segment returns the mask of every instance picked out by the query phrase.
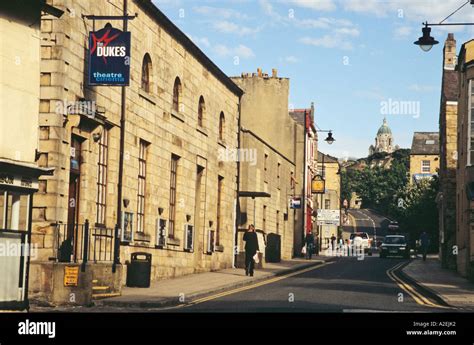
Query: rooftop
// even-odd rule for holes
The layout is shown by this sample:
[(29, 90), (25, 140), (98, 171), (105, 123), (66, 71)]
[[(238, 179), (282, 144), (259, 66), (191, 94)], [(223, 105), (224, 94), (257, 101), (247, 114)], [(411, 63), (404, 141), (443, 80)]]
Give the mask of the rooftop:
[(439, 132), (414, 132), (413, 139), (411, 149), (411, 155), (439, 155)]

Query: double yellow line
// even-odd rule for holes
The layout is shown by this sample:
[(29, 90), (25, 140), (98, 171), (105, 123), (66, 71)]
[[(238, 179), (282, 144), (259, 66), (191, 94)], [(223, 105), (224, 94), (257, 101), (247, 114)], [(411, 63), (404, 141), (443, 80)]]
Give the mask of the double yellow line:
[(401, 267), (406, 262), (402, 262), (387, 270), (386, 272), (390, 279), (394, 281), (399, 287), (407, 293), (414, 299), (417, 304), (429, 307), (447, 309), (452, 309), (452, 308), (444, 306), (434, 303), (425, 297), (408, 284), (395, 274), (395, 271)]
[(209, 296), (197, 299), (185, 304), (180, 305), (166, 308), (159, 308), (162, 310), (169, 309), (173, 309), (193, 306), (199, 304), (212, 300), (234, 294), (266, 285), (297, 275), (324, 267), (334, 263), (334, 261), (329, 261), (316, 266), (313, 266), (297, 271), (265, 280), (260, 282), (227, 291)]

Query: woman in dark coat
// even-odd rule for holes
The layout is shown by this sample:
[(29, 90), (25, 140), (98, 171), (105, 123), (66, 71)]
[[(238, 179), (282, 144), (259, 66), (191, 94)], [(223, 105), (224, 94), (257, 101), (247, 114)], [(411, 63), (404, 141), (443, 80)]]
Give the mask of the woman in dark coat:
[(254, 272), (254, 261), (253, 257), (259, 250), (258, 240), (254, 225), (252, 223), (248, 228), (247, 232), (244, 234), (243, 239), (246, 243), (245, 244), (245, 267), (246, 275), (253, 276)]

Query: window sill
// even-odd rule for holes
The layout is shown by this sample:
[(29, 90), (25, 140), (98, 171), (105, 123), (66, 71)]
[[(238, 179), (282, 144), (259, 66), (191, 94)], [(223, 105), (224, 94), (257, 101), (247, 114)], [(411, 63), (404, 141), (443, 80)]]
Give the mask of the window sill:
[(195, 129), (199, 132), (207, 137), (208, 137), (208, 133), (206, 129), (202, 127), (199, 126)]
[(174, 111), (176, 110), (171, 110), (171, 116), (183, 122), (185, 122), (185, 117), (181, 113)]
[(157, 99), (152, 95), (144, 90), (140, 88), (139, 90), (138, 88), (138, 93), (141, 98), (143, 98), (149, 102), (154, 105), (156, 105), (157, 101)]
[(167, 240), (167, 245), (174, 246), (179, 246), (180, 244), (180, 240), (175, 238), (172, 238), (168, 237)]
[(151, 236), (146, 234), (142, 232), (135, 232), (134, 242), (145, 242), (149, 243), (151, 239)]
[(214, 249), (215, 252), (223, 252), (224, 250), (224, 246), (220, 245), (216, 245)]

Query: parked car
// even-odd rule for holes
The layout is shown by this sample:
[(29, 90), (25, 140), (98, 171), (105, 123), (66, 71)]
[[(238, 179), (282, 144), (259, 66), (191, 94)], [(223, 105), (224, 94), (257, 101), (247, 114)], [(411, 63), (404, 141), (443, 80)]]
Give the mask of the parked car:
[(352, 233), (350, 236), (350, 244), (355, 248), (363, 248), (364, 252), (369, 254), (370, 256), (371, 254), (370, 248), (371, 246), (371, 240), (367, 232), (357, 232), (356, 233)]
[(380, 248), (380, 258), (385, 258), (389, 256), (400, 256), (408, 259), (410, 256), (410, 252), (408, 244), (405, 236), (401, 235), (389, 235), (385, 236), (384, 240)]

